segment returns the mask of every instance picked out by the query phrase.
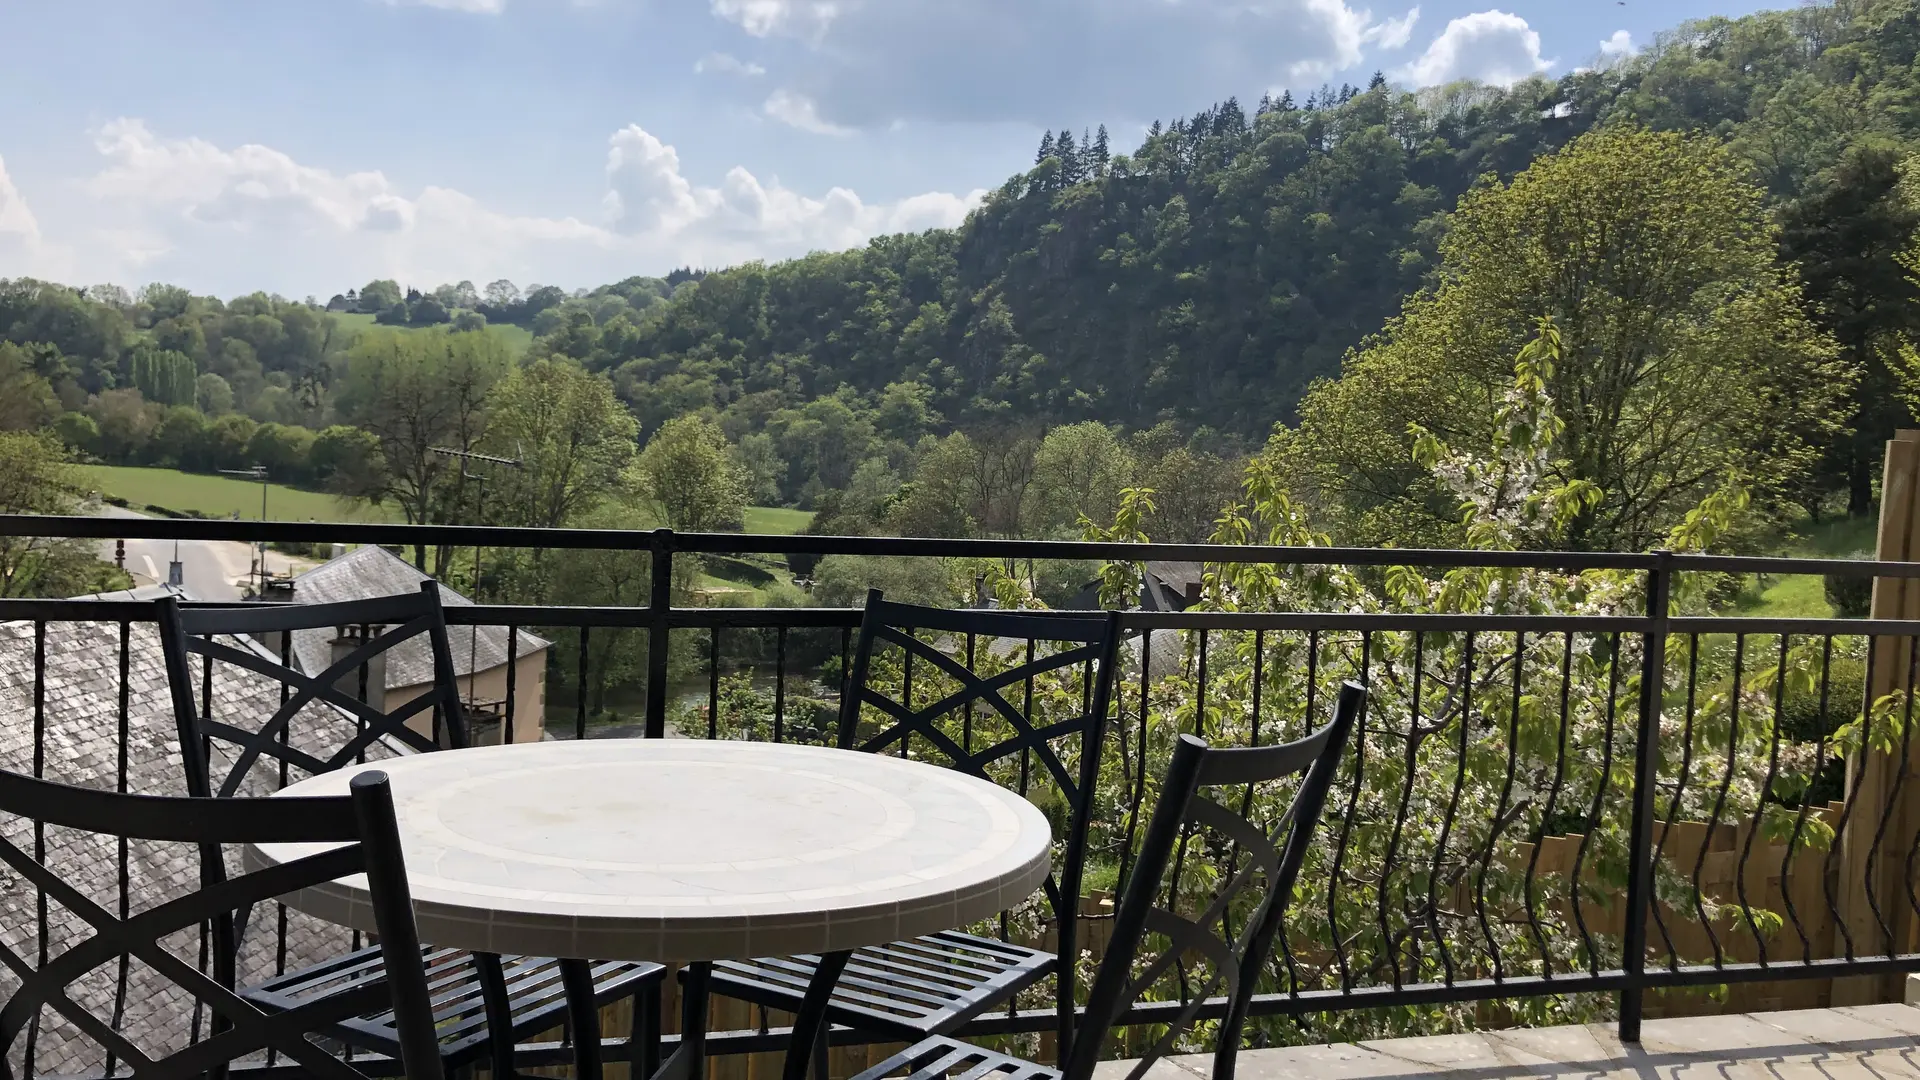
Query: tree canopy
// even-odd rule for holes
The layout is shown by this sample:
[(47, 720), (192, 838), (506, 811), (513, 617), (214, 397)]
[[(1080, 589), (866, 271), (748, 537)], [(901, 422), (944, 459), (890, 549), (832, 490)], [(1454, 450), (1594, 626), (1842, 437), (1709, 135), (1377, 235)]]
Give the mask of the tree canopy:
[(1598, 497), (1567, 530), (1565, 541), (1579, 547), (1637, 550), (1653, 542), (1714, 489), (1733, 482), (1780, 500), (1811, 472), (1820, 448), (1842, 425), (1839, 413), (1855, 374), (1807, 317), (1798, 283), (1778, 263), (1762, 190), (1744, 178), (1734, 155), (1712, 139), (1617, 126), (1590, 133), (1506, 183), (1481, 186), (1464, 198), (1441, 245), (1437, 286), (1410, 299), (1400, 315), (1348, 360), (1341, 377), (1309, 393), (1299, 429), (1275, 440), (1283, 472), (1318, 504), (1344, 511), (1343, 532), (1374, 541), (1436, 534), (1455, 514), (1419, 474), (1410, 450), (1417, 430), (1466, 445), (1491, 446), (1512, 374), (1512, 358), (1546, 318), (1558, 334), (1562, 356), (1545, 382), (1565, 418), (1552, 467), (1557, 479), (1591, 485)]

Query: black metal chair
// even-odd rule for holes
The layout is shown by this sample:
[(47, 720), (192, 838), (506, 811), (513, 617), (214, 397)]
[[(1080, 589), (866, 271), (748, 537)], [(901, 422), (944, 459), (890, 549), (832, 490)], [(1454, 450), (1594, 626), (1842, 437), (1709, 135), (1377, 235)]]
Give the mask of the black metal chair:
[[(1091, 986), (1087, 1008), (1061, 1068), (1040, 1065), (946, 1037), (924, 1040), (858, 1075), (855, 1080), (910, 1077), (914, 1080), (963, 1076), (973, 1080), (1090, 1080), (1102, 1058), (1107, 1037), (1129, 1007), (1157, 984), (1171, 992), (1174, 1007), (1152, 1018), (1164, 1030), (1125, 1078), (1137, 1080), (1174, 1047), (1209, 1000), (1224, 988), (1227, 1011), (1215, 1034), (1211, 1078), (1232, 1080), (1248, 1007), (1276, 935), (1351, 732), (1365, 702), (1366, 689), (1348, 682), (1342, 690), (1331, 723), (1293, 743), (1253, 748), (1213, 748), (1191, 735), (1180, 736), (1116, 913), (1111, 940)], [(1184, 862), (1222, 854), (1247, 858), (1210, 896), (1180, 902), (1179, 880)], [(1248, 787), (1305, 773), (1286, 812), (1265, 827), (1244, 815)], [(1204, 789), (1230, 789), (1219, 801), (1204, 795)]]
[[(1071, 1019), (1077, 908), (1093, 792), (1121, 638), (1118, 614), (939, 609), (886, 602), (877, 589), (869, 595), (842, 698), (837, 740), (841, 749), (908, 754), (910, 744), (922, 757), (941, 756), (953, 768), (990, 780), (989, 767), (1007, 763), (1051, 780), (1065, 801), (1067, 816), (1060, 873), (1044, 887), (1057, 928), (1055, 949), (1037, 949), (955, 930), (853, 952), (837, 982), (826, 1011), (829, 1022), (906, 1041), (950, 1032), (1051, 974), (1059, 977), (1062, 1031)], [(800, 956), (714, 963), (711, 990), (767, 1008), (797, 1012), (822, 958)], [(1001, 692), (1053, 671), (1082, 669), (1080, 710), (1071, 717), (1039, 725)], [(915, 635), (918, 630), (966, 644), (968, 661), (977, 639), (1027, 641), (1023, 660), (984, 677)], [(901, 695), (898, 700), (870, 684), (875, 650), (895, 647), (903, 653)], [(911, 702), (914, 661), (927, 664), (950, 691), (925, 706)], [(1010, 733), (983, 746), (974, 745), (971, 718), (975, 710), (1004, 722)], [(879, 731), (861, 736), (862, 706), (870, 706), (883, 716)], [(965, 716), (958, 738), (939, 724)], [(816, 1071), (824, 1075), (824, 1041), (816, 1052)], [(1065, 645), (1040, 653), (1038, 642)], [(1074, 744), (1064, 758), (1062, 740)]]
[[(12, 1080), (11, 1051), (20, 1036), (35, 1029), (44, 1009), (55, 1013), (133, 1076), (149, 1080), (225, 1077), (229, 1063), (256, 1055), (283, 1057), (310, 1075), (335, 1080), (365, 1080), (368, 1075), (314, 1042), (351, 1016), (381, 1008), (394, 1013), (395, 1055), (413, 1080), (439, 1080), (444, 1074), (388, 780), (376, 771), (353, 778), (349, 795), (323, 798), (223, 800), (132, 795), (74, 787), (0, 771), (0, 813), (29, 828), (1, 832), (44, 838), (49, 831), (92, 834), (124, 844), (128, 841), (216, 846), (252, 843), (333, 844), (322, 853), (219, 881), (139, 910), (117, 915), (28, 849), (0, 836), (0, 861), (59, 911), (65, 947), (52, 951), (0, 948), (0, 959), (21, 984), (0, 1009), (0, 1077)], [(382, 977), (288, 1011), (269, 1009), (245, 998), (169, 947), (166, 939), (211, 926), (216, 935), (231, 931), (236, 910), (357, 872), (368, 876)], [(156, 1053), (153, 1031), (128, 1032), (119, 1013), (105, 1020), (76, 1001), (76, 985), (94, 973), (138, 963), (149, 992), (166, 985), (212, 1017), (202, 1039), (197, 1024), (182, 1047)], [(71, 862), (74, 846), (27, 845), (63, 851)]]
[[(417, 593), (327, 604), (264, 603), (235, 606), (182, 606), (171, 596), (159, 600), (162, 637), (190, 795), (235, 797), (262, 766), (276, 769), (279, 787), (289, 781), (291, 769), (313, 776), (363, 761), (370, 752), (426, 752), (469, 745), (444, 614), (435, 583), (428, 580)], [(421, 954), (433, 977), (441, 1056), (450, 1071), (486, 1058), (495, 1076), (512, 1077), (515, 1044), (566, 1022), (570, 1006), (590, 995), (595, 1008), (634, 998), (632, 1053), (636, 1062), (658, 1057), (658, 994), (666, 969), (652, 963), (600, 963), (427, 948)], [(276, 1009), (300, 1009), (380, 978), (379, 949), (365, 948), (245, 987), (246, 999)], [(280, 707), (262, 724), (252, 716), (244, 726), (213, 714), (211, 683), (215, 661), (253, 672), (281, 684)], [(434, 675), (425, 693), (389, 709), (369, 684), (369, 663), (414, 638), (425, 638)], [(392, 1054), (400, 1039), (392, 1011), (377, 1010), (341, 1020), (334, 1034), (344, 1043)], [(311, 677), (294, 667), (295, 634), (349, 629), (348, 651)], [(232, 761), (216, 786), (212, 759), (215, 748), (231, 751)], [(226, 872), (216, 852), (202, 852), (205, 874)], [(271, 641), (276, 648), (224, 643), (221, 636)], [(193, 656), (201, 657), (201, 701), (195, 702)], [(579, 1045), (575, 1054), (597, 1056), (598, 1046)], [(333, 732), (311, 730), (323, 722), (336, 725)], [(222, 973), (232, 976), (230, 956)]]

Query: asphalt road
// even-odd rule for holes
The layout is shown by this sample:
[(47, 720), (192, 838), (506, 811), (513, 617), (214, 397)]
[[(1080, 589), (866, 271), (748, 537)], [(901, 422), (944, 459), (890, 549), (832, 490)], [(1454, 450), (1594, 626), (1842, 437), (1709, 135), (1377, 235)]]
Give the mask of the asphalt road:
[[(176, 558), (182, 563), (183, 585), (196, 598), (208, 601), (240, 601), (254, 569), (253, 548), (248, 544), (226, 541), (163, 541), (130, 539), (125, 541), (125, 568), (140, 586), (167, 581), (168, 563)], [(271, 550), (267, 554), (269, 571), (281, 575), (296, 567), (295, 561)], [(147, 516), (111, 505), (103, 507), (99, 516), (139, 520)], [(101, 541), (101, 558), (111, 562), (115, 557), (115, 540)]]

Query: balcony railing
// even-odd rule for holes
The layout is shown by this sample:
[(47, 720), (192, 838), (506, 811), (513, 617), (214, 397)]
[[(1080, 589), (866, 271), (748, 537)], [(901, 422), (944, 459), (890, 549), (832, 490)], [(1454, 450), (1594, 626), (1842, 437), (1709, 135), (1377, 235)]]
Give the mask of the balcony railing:
[[(677, 560), (708, 556), (863, 555), (921, 559), (1194, 563), (1338, 568), (1359, 574), (1480, 568), (1629, 580), (1641, 610), (1592, 615), (1593, 603), (1519, 614), (1295, 611), (1127, 611), (1123, 623), (1134, 643), (1115, 700), (1092, 857), (1123, 875), (1128, 841), (1172, 729), (1225, 741), (1273, 741), (1302, 731), (1341, 678), (1364, 677), (1375, 691), (1338, 784), (1254, 1010), (1256, 1038), (1284, 1041), (1296, 1024), (1318, 1041), (1474, 1022), (1612, 1016), (1631, 1040), (1643, 1015), (1703, 1008), (1702, 988), (1725, 987), (1733, 1002), (1794, 1007), (1879, 999), (1895, 974), (1920, 970), (1920, 778), (1910, 763), (1912, 706), (1906, 693), (1920, 671), (1920, 622), (1684, 615), (1673, 606), (1679, 585), (1713, 575), (1833, 575), (1883, 579), (1883, 589), (1920, 577), (1920, 564), (1649, 554), (1588, 554), (762, 536), (376, 525), (0, 517), (0, 533), (77, 538), (370, 544), (477, 552), (588, 550), (632, 553), (651, 588), (628, 607), (482, 603), (448, 608), (450, 623), (533, 632), (551, 641), (544, 715), (526, 716), (511, 654), (498, 704), (501, 738), (511, 741), (537, 719), (553, 737), (680, 737), (826, 741), (859, 611), (845, 607), (750, 608), (672, 604)], [(127, 644), (132, 628), (153, 620), (151, 605), (127, 601), (0, 600), (0, 621), (17, 624), (0, 649), (32, 650), (31, 715), (7, 717), (27, 768), (70, 781), (130, 787)], [(121, 657), (112, 754), (69, 776), (46, 755), (49, 629), (72, 623), (114, 626)], [(614, 638), (637, 694), (623, 724), (595, 714), (590, 698)], [(1028, 1001), (973, 1023), (974, 1037), (1033, 1035), (1055, 1022), (1046, 1001)], [(781, 1049), (785, 1033), (758, 1021), (708, 1040), (716, 1056)], [(1163, 1021), (1174, 1005), (1141, 1003), (1125, 1019), (1134, 1026)], [(526, 1046), (528, 1067), (565, 1061), (561, 1046)]]

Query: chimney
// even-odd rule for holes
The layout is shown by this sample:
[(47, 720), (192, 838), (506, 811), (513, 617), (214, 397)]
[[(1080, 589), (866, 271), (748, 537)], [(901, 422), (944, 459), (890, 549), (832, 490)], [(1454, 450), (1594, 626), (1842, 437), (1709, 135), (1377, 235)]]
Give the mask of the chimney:
[[(386, 676), (386, 654), (382, 651), (369, 658), (364, 664), (343, 674), (334, 685), (348, 696), (364, 702), (379, 711), (385, 712)], [(338, 626), (330, 643), (329, 664), (338, 663), (370, 640), (377, 639), (384, 628), (377, 625)], [(365, 692), (361, 693), (363, 673)]]
[(1201, 581), (1190, 581), (1185, 584), (1184, 594), (1185, 607), (1191, 607), (1199, 603), (1201, 597), (1202, 585)]

